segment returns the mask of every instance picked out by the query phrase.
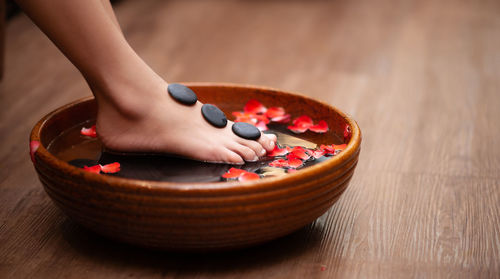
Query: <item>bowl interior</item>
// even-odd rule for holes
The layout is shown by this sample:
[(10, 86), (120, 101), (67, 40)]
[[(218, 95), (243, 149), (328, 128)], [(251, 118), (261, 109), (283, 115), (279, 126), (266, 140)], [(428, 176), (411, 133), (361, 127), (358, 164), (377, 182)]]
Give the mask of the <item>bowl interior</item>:
[[(252, 99), (259, 100), (265, 107), (283, 107), (287, 113), (291, 114), (292, 119), (302, 115), (309, 115), (316, 124), (320, 120), (324, 120), (328, 123), (329, 131), (321, 134), (308, 131), (297, 136), (303, 139), (318, 144), (344, 144), (344, 131), (346, 126), (350, 126), (355, 135), (358, 130), (356, 124), (341, 112), (327, 104), (296, 94), (287, 93), (279, 90), (267, 88), (250, 86), (239, 86), (224, 84), (187, 83), (196, 93), (201, 102), (214, 104), (224, 111), (230, 120), (234, 120), (233, 111), (242, 111), (245, 104)], [(32, 140), (39, 136), (41, 144), (45, 148), (51, 144), (55, 138), (76, 125), (80, 125), (85, 122), (94, 121), (96, 114), (96, 104), (94, 98), (88, 98), (65, 106), (51, 113), (42, 120), (39, 129), (39, 133), (32, 134)], [(59, 166), (70, 167), (63, 163)], [(327, 161), (335, 160), (335, 156)]]

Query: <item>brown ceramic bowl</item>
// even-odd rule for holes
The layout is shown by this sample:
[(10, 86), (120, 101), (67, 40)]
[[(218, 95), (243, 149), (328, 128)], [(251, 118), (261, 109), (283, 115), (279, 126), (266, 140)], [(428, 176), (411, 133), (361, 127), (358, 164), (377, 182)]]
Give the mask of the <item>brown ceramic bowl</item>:
[(347, 187), (356, 166), (360, 150), (361, 134), (356, 122), (340, 111), (329, 105), (303, 96), (263, 87), (220, 84), (190, 83), (190, 87), (197, 93), (201, 102), (217, 104), (229, 117), (232, 111), (240, 110), (249, 99), (257, 99), (267, 106), (282, 106), (294, 117), (305, 114), (315, 119), (326, 119), (331, 130), (324, 134), (305, 133), (315, 143), (338, 143), (338, 138), (342, 138), (345, 125), (350, 125), (352, 135), (345, 150), (333, 158), (296, 172), (279, 177), (271, 177), (249, 182), (189, 183), (160, 182), (128, 179), (90, 173), (69, 164), (55, 157), (46, 148), (57, 135), (79, 123), (96, 118), (96, 105), (94, 99), (89, 98), (66, 105), (50, 113), (38, 122), (31, 132), (31, 141), (39, 141), (40, 145), (34, 155), (34, 166), (45, 189), (54, 202), (59, 207), (72, 219), (84, 226), (110, 238), (142, 246), (164, 249), (191, 251), (204, 251), (239, 248), (265, 242), (290, 233), (310, 223), (327, 211), (338, 199)]

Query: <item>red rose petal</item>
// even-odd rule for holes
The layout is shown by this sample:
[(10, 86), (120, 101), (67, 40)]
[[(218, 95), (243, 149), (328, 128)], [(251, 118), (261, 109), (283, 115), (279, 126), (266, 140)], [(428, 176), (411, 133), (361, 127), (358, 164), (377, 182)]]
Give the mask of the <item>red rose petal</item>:
[(241, 117), (251, 115), (244, 112), (239, 111), (235, 111), (231, 113), (233, 114), (232, 115), (236, 117)]
[(286, 155), (287, 154), (289, 153), (289, 148), (287, 147), (283, 148), (279, 148), (276, 144), (274, 148), (271, 152), (267, 153), (267, 156), (273, 157)]
[(96, 126), (94, 125), (89, 128), (82, 127), (81, 131), (79, 132), (83, 135), (91, 137), (97, 137), (96, 128)]
[(246, 172), (246, 171), (239, 176), (238, 175), (238, 179), (241, 183), (242, 182), (253, 180), (260, 179), (260, 176), (258, 174), (250, 172)]
[(256, 114), (261, 113), (265, 113), (267, 110), (268, 109), (264, 106), (258, 101), (254, 99), (250, 100), (249, 100), (244, 107), (244, 112), (248, 113), (252, 113)]
[(226, 173), (221, 176), (224, 178), (235, 178), (239, 177), (242, 173), (246, 172), (245, 170), (239, 169), (232, 167)]
[(288, 162), (288, 166), (292, 168), (297, 168), (301, 166), (302, 166), (303, 162), (302, 160), (296, 157), (292, 154), (288, 154), (290, 155), (287, 155)]
[(308, 130), (308, 127), (302, 127), (293, 125), (291, 126), (286, 127), (293, 132), (296, 133), (303, 133)]
[(289, 122), (291, 118), (290, 114), (285, 114), (285, 115), (274, 117), (270, 119), (273, 122), (281, 123), (285, 123)]
[(243, 122), (248, 123), (254, 125), (258, 122), (257, 119), (247, 116), (240, 116), (242, 117), (238, 117), (233, 121), (236, 122)]
[(256, 119), (256, 120), (260, 122), (264, 122), (266, 124), (270, 123), (270, 121), (268, 117), (264, 115), (260, 114), (253, 114), (252, 117)]
[(320, 146), (320, 150), (326, 151), (325, 152), (325, 154), (332, 154), (332, 156), (335, 152), (335, 146), (333, 145), (322, 145)]
[(103, 173), (116, 173), (120, 171), (120, 163), (116, 162), (108, 164), (107, 164), (103, 166), (103, 165), (100, 166)]
[(285, 111), (283, 107), (270, 107), (272, 108), (268, 108), (266, 112), (266, 116), (272, 119), (273, 118), (277, 117), (281, 117), (281, 116), (285, 115)]
[(321, 120), (317, 125), (310, 126), (309, 129), (310, 130), (317, 133), (324, 133), (328, 131), (328, 125), (326, 121), (325, 120)]
[(300, 146), (296, 146), (291, 150), (290, 154), (292, 154), (296, 157), (302, 160), (306, 160), (310, 158), (311, 157), (304, 148)]
[(348, 142), (350, 140), (351, 136), (351, 131), (350, 126), (346, 124), (344, 131), (344, 142)]
[(260, 122), (256, 122), (258, 123), (254, 125), (261, 131), (265, 131), (269, 129), (268, 128), (266, 124), (262, 121), (258, 121)]
[(305, 115), (303, 115), (293, 120), (292, 125), (306, 126), (308, 127), (313, 125), (313, 121), (312, 120), (309, 116)]
[(295, 119), (292, 123), (294, 125), (288, 126), (288, 129), (295, 133), (302, 133), (306, 131), (313, 125), (313, 121), (312, 120), (309, 116), (304, 115)]
[(345, 149), (347, 144), (343, 144), (339, 145), (335, 145), (334, 144), (335, 150), (339, 150), (341, 151)]
[(40, 145), (40, 142), (38, 141), (30, 141), (30, 156), (33, 163), (35, 163), (35, 154)]
[(236, 111), (231, 113), (236, 117), (234, 121), (235, 122), (245, 122), (254, 125), (259, 122), (265, 122), (263, 123), (267, 124), (270, 122), (269, 118), (264, 115), (244, 112), (243, 112)]
[(284, 159), (279, 159), (275, 160), (269, 163), (269, 166), (276, 167), (288, 167), (288, 161)]
[(320, 149), (321, 150), (313, 150), (311, 155), (316, 159), (317, 159), (325, 155), (326, 152), (325, 151)]
[(91, 167), (85, 166), (82, 168), (86, 171), (87, 171), (99, 174), (101, 170), (101, 165), (96, 165), (92, 166), (89, 166)]

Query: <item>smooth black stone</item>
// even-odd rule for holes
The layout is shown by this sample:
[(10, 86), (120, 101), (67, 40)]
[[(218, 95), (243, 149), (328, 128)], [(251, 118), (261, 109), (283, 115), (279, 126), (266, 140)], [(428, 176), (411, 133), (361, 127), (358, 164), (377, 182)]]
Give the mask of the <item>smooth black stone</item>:
[(194, 105), (197, 101), (197, 95), (189, 88), (181, 84), (174, 83), (170, 84), (169, 83), (167, 90), (172, 98), (181, 103), (189, 106)]
[(256, 140), (260, 138), (261, 134), (260, 130), (254, 126), (248, 123), (242, 122), (237, 122), (233, 124), (232, 129), (235, 134), (245, 139), (254, 140)]
[(225, 115), (219, 108), (214, 105), (210, 104), (204, 104), (201, 109), (202, 114), (206, 121), (216, 127), (221, 128), (225, 127), (227, 124), (227, 119)]

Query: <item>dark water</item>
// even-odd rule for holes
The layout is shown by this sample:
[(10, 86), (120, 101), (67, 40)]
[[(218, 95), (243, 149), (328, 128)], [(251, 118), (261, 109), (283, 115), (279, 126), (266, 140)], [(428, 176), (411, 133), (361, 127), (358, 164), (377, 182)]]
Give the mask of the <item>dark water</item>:
[[(48, 150), (57, 157), (77, 167), (90, 166), (98, 164), (102, 165), (115, 162), (119, 162), (121, 166), (120, 172), (113, 174), (104, 174), (114, 176), (144, 180), (178, 182), (209, 182), (226, 181), (220, 177), (232, 167), (240, 168), (250, 172), (254, 172), (264, 177), (287, 175), (288, 169), (269, 167), (268, 163), (278, 158), (264, 158), (257, 162), (250, 162), (243, 165), (237, 165), (206, 163), (177, 157), (160, 155), (122, 155), (105, 152), (99, 140), (81, 135), (80, 131), (83, 126), (89, 127), (94, 123), (90, 122), (77, 125), (61, 134), (50, 143)], [(278, 145), (283, 146), (302, 146), (308, 148), (315, 148), (316, 144), (289, 134), (284, 125), (269, 125), (270, 130), (265, 133), (275, 133), (278, 137)], [(318, 159), (310, 158), (299, 170), (327, 159), (331, 157), (322, 157)]]

